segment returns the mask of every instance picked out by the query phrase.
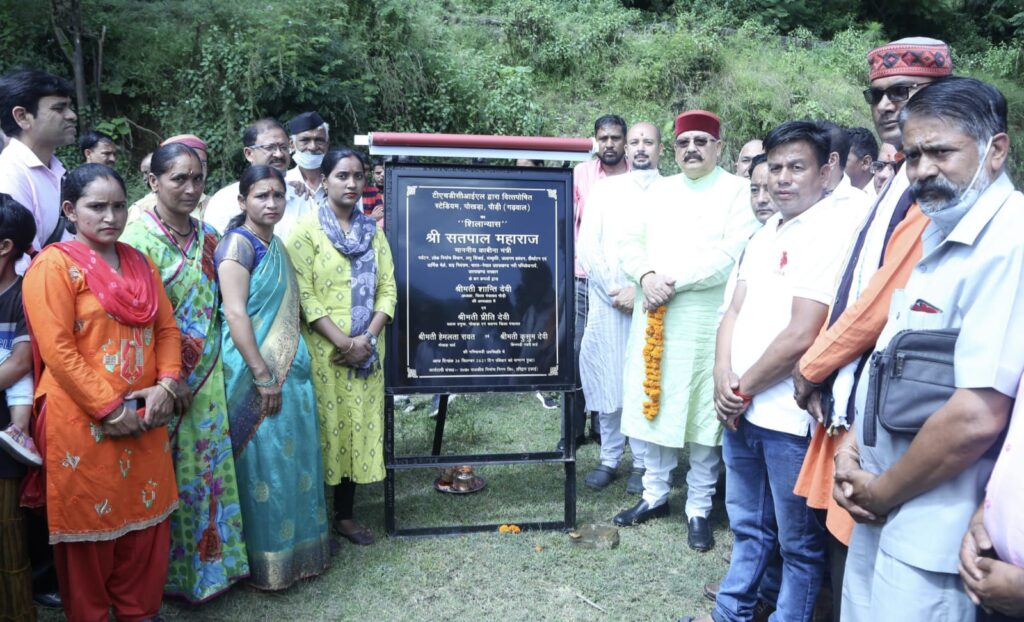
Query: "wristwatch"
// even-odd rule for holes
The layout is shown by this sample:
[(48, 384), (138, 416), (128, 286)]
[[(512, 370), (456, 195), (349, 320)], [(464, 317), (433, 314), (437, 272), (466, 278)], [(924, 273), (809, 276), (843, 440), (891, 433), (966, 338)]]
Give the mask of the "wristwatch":
[(368, 330), (362, 334), (368, 338), (370, 343), (373, 348), (376, 348), (377, 344), (377, 337)]

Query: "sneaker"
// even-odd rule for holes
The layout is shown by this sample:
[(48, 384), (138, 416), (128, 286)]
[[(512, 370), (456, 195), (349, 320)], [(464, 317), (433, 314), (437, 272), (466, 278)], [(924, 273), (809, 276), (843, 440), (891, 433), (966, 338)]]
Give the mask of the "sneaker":
[(43, 460), (31, 438), (19, 429), (15, 424), (11, 423), (6, 429), (0, 432), (0, 448), (4, 449), (14, 459), (24, 464), (36, 466), (42, 466)]
[(535, 395), (538, 400), (545, 409), (554, 409), (558, 408), (558, 399), (551, 395), (546, 395), (538, 390)]

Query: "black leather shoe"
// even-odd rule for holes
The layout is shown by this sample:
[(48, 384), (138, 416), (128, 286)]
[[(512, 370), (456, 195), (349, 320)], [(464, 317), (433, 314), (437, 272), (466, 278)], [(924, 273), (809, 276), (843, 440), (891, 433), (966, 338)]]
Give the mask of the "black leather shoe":
[(616, 525), (623, 526), (638, 525), (646, 522), (651, 519), (664, 517), (670, 514), (669, 504), (666, 502), (651, 509), (645, 500), (641, 499), (636, 505), (629, 509), (621, 512), (615, 516), (613, 521)]
[(718, 593), (720, 589), (720, 582), (713, 582), (704, 584), (703, 589), (703, 593), (704, 597), (713, 602), (715, 602), (717, 598)]
[(589, 473), (584, 480), (585, 485), (589, 488), (596, 490), (604, 490), (617, 476), (615, 469), (602, 464)]
[[(579, 435), (576, 440), (576, 447), (578, 448), (583, 445), (587, 443), (587, 437), (584, 435)], [(556, 447), (556, 451), (560, 452), (564, 451), (565, 447), (565, 439), (563, 438), (558, 441)]]
[(55, 592), (42, 592), (33, 594), (33, 601), (39, 606), (47, 608), (62, 608), (62, 601), (59, 592), (53, 591)]
[(639, 495), (643, 493), (643, 485), (642, 478), (646, 470), (644, 469), (633, 468), (626, 484), (626, 491), (628, 494)]
[(691, 549), (702, 552), (710, 550), (714, 545), (712, 533), (707, 518), (701, 517), (692, 517), (688, 523), (688, 544)]

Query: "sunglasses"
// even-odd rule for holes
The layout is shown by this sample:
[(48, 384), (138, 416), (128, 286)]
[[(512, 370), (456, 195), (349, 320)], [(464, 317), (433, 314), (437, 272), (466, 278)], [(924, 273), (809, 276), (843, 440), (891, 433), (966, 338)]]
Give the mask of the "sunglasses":
[(863, 94), (866, 102), (870, 105), (875, 105), (879, 103), (884, 95), (891, 102), (896, 103), (905, 101), (909, 99), (913, 90), (928, 83), (909, 84), (895, 85), (884, 89), (876, 87), (871, 87), (864, 89)]
[[(698, 148), (704, 148), (710, 143), (717, 142), (717, 139), (702, 137), (696, 137), (692, 139), (693, 145)], [(676, 139), (674, 143), (675, 147), (685, 149), (690, 146), (691, 140), (688, 138)]]

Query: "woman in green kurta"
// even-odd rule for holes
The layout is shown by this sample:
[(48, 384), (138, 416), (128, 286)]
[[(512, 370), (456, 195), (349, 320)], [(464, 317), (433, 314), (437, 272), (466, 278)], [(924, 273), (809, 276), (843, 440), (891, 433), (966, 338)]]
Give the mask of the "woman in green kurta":
[(221, 359), (221, 323), (218, 309), (220, 301), (213, 258), (218, 238), (215, 230), (189, 216), (203, 191), (203, 173), (199, 159), (191, 148), (178, 143), (161, 147), (152, 155), (150, 179), (158, 203), (127, 227), (121, 239), (149, 256), (160, 270), (181, 333), (182, 353), (183, 403), (189, 403), (188, 410), (168, 423), (180, 500), (179, 507), (172, 516), (170, 564), (165, 592), (195, 603), (204, 602), (225, 591), (235, 581), (249, 575), (229, 428)]
[(347, 149), (331, 151), (324, 158), (321, 169), (325, 176), (327, 198), (316, 212), (301, 219), (290, 234), (287, 248), (296, 272), (303, 314), (307, 328), (305, 335), (312, 358), (313, 382), (316, 394), (326, 484), (334, 486), (335, 532), (357, 544), (373, 544), (373, 533), (352, 521), (355, 485), (380, 481), (384, 479), (383, 442), (384, 374), (381, 366), (384, 350), (383, 329), (392, 316), (397, 300), (393, 262), (388, 243), (374, 221), (355, 209), (365, 185), (366, 165), (362, 155)]

